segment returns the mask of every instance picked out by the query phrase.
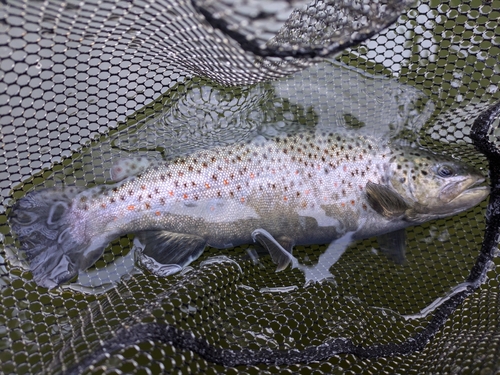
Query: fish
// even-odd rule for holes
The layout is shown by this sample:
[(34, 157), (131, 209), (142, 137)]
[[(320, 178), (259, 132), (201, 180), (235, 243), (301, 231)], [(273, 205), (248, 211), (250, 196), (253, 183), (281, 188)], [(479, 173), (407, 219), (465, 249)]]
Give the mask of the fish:
[(407, 227), (456, 214), (474, 207), (489, 195), (489, 187), (484, 185), (485, 178), (480, 171), (451, 157), (434, 153), (421, 147), (411, 147), (362, 135), (310, 129), (292, 134), (280, 134), (271, 137), (257, 136), (252, 140), (195, 152), (169, 161), (157, 161), (139, 157), (119, 159), (111, 169), (112, 183), (86, 188), (66, 186), (34, 190), (14, 203), (9, 214), (9, 222), (37, 284), (47, 288), (54, 288), (69, 281), (96, 262), (109, 242), (123, 235), (133, 233), (144, 245), (143, 254), (166, 266), (174, 274), (199, 257), (207, 246), (223, 249), (256, 242), (269, 251), (280, 272), (290, 264), (293, 246), (332, 243), (349, 233), (353, 241), (378, 236), (382, 247), (394, 247), (397, 255), (404, 247), (404, 231)]

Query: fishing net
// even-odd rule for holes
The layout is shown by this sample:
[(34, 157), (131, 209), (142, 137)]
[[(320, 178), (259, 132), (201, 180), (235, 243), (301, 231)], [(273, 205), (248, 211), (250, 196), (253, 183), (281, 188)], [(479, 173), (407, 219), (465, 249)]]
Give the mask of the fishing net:
[[(193, 0), (129, 1), (99, 0), (68, 1), (6, 0), (0, 2), (0, 236), (0, 372), (7, 374), (35, 373), (58, 374), (178, 373), (237, 374), (433, 373), (492, 374), (500, 370), (500, 308), (497, 248), (498, 210), (498, 107), (499, 93), (500, 1), (333, 1)], [(69, 185), (89, 187), (109, 182), (112, 163), (119, 158), (139, 155), (154, 160), (168, 160), (202, 149), (288, 132), (304, 127), (337, 128), (391, 139), (456, 157), (491, 174), (492, 192), (488, 211), (487, 202), (459, 215), (409, 228), (406, 261), (401, 265), (380, 253), (376, 239), (357, 241), (329, 270), (320, 267), (325, 245), (296, 247), (294, 254), (318, 276), (308, 280), (297, 267), (277, 273), (271, 258), (251, 244), (228, 250), (206, 249), (201, 257), (180, 273), (164, 277), (140, 265), (133, 256), (140, 245), (131, 234), (112, 241), (99, 261), (73, 281), (51, 290), (36, 285), (7, 219), (13, 204), (30, 191), (47, 187)]]

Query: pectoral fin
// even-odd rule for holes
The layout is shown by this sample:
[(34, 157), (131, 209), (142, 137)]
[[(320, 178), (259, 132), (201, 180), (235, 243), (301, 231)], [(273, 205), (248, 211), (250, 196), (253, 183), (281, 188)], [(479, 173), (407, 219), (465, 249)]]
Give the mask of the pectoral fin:
[[(206, 241), (201, 237), (193, 235), (163, 231), (145, 231), (137, 234), (137, 237), (144, 246), (143, 254), (145, 259), (151, 258), (162, 265), (169, 266), (173, 270), (179, 270), (187, 265), (199, 257), (203, 251), (206, 245)], [(144, 261), (143, 264), (152, 264), (153, 262)], [(154, 272), (157, 266), (155, 268), (150, 270)]]
[(263, 229), (257, 229), (252, 232), (252, 237), (254, 241), (260, 244), (268, 250), (274, 263), (276, 263), (277, 267), (276, 271), (278, 272), (286, 269), (289, 264), (293, 258), (291, 254), (291, 250), (293, 246), (293, 242), (291, 239), (282, 237), (279, 242), (273, 237), (270, 233)]
[(381, 250), (389, 259), (400, 265), (405, 263), (406, 235), (405, 228), (397, 231), (391, 232), (377, 237), (378, 242)]
[(366, 195), (369, 203), (372, 208), (381, 215), (389, 219), (395, 218), (400, 216), (410, 207), (403, 198), (394, 190), (386, 186), (373, 183), (369, 181), (366, 185)]

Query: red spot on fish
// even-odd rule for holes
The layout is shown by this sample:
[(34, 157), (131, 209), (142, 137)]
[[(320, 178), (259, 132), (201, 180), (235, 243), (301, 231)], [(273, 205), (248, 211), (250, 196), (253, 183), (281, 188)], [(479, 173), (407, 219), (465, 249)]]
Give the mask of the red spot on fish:
[(289, 200), (288, 199), (286, 196), (282, 199), (285, 201)]
[(160, 216), (162, 214), (158, 211), (156, 211), (155, 214), (156, 216)]
[(252, 173), (250, 173), (250, 178), (254, 178), (256, 176)]
[(188, 196), (185, 192), (183, 195), (184, 200), (185, 199), (189, 198), (188, 197)]
[(210, 187), (211, 186), (207, 183), (205, 183), (205, 186), (208, 190)]
[(228, 180), (225, 180), (223, 181), (224, 185), (228, 185), (229, 184)]
[(145, 185), (141, 185), (141, 188), (142, 190), (146, 190), (146, 186)]
[(355, 200), (351, 200), (351, 205), (355, 206), (353, 205), (355, 205)]
[(101, 206), (102, 208), (106, 208), (106, 204), (104, 203), (102, 203)]
[(134, 205), (130, 205), (126, 208), (131, 211), (131, 210), (135, 210), (135, 206)]
[(170, 191), (169, 194), (170, 196), (174, 196), (174, 192), (172, 191)]
[(240, 197), (240, 200), (243, 204), (245, 202), (245, 198), (243, 196), (241, 199)]
[(309, 190), (305, 190), (304, 194), (305, 193), (307, 195), (308, 195), (310, 191)]
[(345, 207), (345, 203), (341, 203), (341, 206), (344, 207)]

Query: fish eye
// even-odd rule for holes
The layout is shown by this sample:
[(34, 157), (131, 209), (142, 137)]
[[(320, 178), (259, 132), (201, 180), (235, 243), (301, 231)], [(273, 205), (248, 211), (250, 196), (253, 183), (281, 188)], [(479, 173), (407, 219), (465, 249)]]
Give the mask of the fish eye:
[(444, 178), (453, 176), (455, 173), (453, 168), (449, 165), (445, 164), (438, 167), (437, 173), (439, 176)]

